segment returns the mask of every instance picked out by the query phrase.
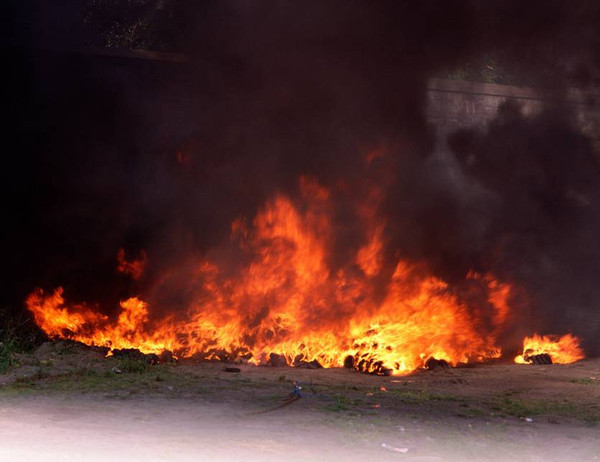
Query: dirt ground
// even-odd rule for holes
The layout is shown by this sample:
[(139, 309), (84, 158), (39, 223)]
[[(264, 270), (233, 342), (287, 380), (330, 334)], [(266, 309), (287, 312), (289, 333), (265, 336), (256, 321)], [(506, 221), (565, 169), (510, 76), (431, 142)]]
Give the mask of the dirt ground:
[[(360, 461), (368, 460), (387, 461), (529, 461), (600, 460), (600, 359), (589, 359), (570, 365), (525, 366), (501, 363), (425, 371), (402, 377), (375, 377), (344, 369), (320, 369), (316, 370), (235, 365), (241, 372), (226, 372), (224, 363), (194, 361), (148, 366), (144, 361), (101, 357), (101, 353), (86, 348), (51, 344), (42, 347), (36, 354), (19, 356), (20, 365), (0, 376), (0, 461), (252, 461)], [(294, 391), (294, 380), (301, 387), (299, 399), (288, 399)]]

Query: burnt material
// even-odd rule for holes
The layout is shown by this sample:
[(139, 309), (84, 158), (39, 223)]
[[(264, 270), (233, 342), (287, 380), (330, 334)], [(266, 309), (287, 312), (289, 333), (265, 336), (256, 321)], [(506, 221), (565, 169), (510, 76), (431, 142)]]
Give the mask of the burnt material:
[[(386, 376), (392, 375), (393, 370), (384, 366), (382, 361), (378, 360), (374, 360), (374, 358), (370, 358), (367, 353), (361, 356), (363, 357), (353, 358), (354, 367), (357, 371), (373, 375)], [(350, 363), (348, 356), (345, 361), (346, 362)]]
[(93, 346), (92, 345), (91, 350), (98, 353), (104, 357), (110, 352), (110, 348), (108, 347), (97, 346)]
[(241, 369), (236, 367), (225, 367), (224, 371), (226, 372), (235, 373), (240, 373), (241, 371)]
[(431, 357), (426, 361), (425, 366), (426, 370), (444, 369), (448, 368), (450, 366), (449, 363), (445, 360), (441, 359), (439, 360), (435, 358)]
[(294, 361), (293, 366), (297, 368), (312, 369), (320, 369), (324, 367), (316, 360), (308, 361), (303, 360), (300, 356), (297, 356)]
[(172, 352), (168, 350), (163, 350), (158, 357), (158, 361), (160, 364), (173, 363), (177, 361), (174, 357)]
[(346, 368), (350, 369), (354, 369), (354, 357), (350, 355), (348, 355), (344, 360), (343, 367)]
[(526, 356), (527, 357), (523, 358), (531, 364), (538, 365), (543, 365), (554, 364), (550, 355), (546, 353), (541, 354)]
[(112, 352), (113, 357), (121, 359), (127, 359), (139, 361), (144, 361), (151, 365), (156, 365), (159, 361), (159, 356), (153, 353), (146, 354), (137, 349), (129, 348), (131, 349), (113, 349)]
[(285, 367), (287, 366), (287, 362), (284, 356), (278, 354), (272, 353), (269, 355), (269, 359), (268, 364), (273, 367)]
[[(323, 367), (317, 360), (306, 361), (302, 355), (297, 355), (291, 365), (296, 368), (313, 369), (319, 369)], [(288, 365), (287, 361), (284, 355), (272, 353), (269, 356), (268, 364), (273, 367), (287, 367)]]

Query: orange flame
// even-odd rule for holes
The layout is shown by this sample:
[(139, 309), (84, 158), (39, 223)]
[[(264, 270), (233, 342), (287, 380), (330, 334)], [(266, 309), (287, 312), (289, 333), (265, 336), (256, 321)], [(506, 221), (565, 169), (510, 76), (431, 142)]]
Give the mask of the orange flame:
[[(194, 300), (183, 315), (151, 320), (146, 302), (134, 297), (120, 303), (122, 312), (114, 322), (83, 305), (65, 305), (60, 288), (50, 295), (36, 289), (26, 301), (39, 326), (50, 336), (71, 338), (89, 344), (114, 348), (138, 348), (142, 351), (158, 353), (167, 349), (182, 357), (196, 355), (209, 359), (236, 359), (258, 364), (268, 363), (270, 354), (282, 355), (288, 364), (316, 360), (325, 367), (341, 366), (349, 356), (356, 368), (367, 372), (405, 374), (423, 366), (429, 358), (444, 359), (453, 365), (499, 357), (501, 352), (495, 343), (495, 335), (507, 317), (510, 286), (499, 282), (488, 275), (479, 277), (488, 302), (483, 306), (469, 307), (440, 279), (430, 275), (423, 264), (400, 260), (383, 272), (385, 221), (377, 219), (374, 209), (383, 195), (376, 190), (359, 205), (358, 216), (369, 217), (364, 226), (365, 242), (345, 266), (333, 266), (330, 258), (335, 239), (332, 192), (311, 179), (301, 178), (298, 204), (283, 195), (277, 195), (263, 206), (250, 225), (242, 218), (232, 223), (232, 241), (250, 260), (233, 271), (207, 259), (200, 261), (188, 275), (190, 287), (195, 287)], [(482, 330), (484, 316), (495, 321), (488, 331)]]
[(106, 316), (96, 313), (82, 305), (64, 307), (63, 289), (59, 287), (52, 294), (46, 295), (40, 288), (30, 294), (26, 301), (27, 308), (34, 314), (35, 322), (51, 337), (65, 337), (91, 345), (114, 348), (137, 348), (146, 353), (159, 353), (165, 350), (173, 350), (177, 345), (168, 339), (175, 337), (175, 333), (168, 329), (169, 323), (157, 330), (148, 320), (148, 312), (146, 303), (134, 297), (120, 303), (122, 310), (115, 323), (111, 323)]
[(544, 337), (534, 333), (534, 337), (525, 337), (523, 341), (523, 353), (515, 357), (514, 361), (519, 364), (531, 364), (533, 361), (532, 357), (536, 355), (547, 354), (551, 357), (553, 363), (562, 364), (568, 364), (585, 358), (583, 351), (579, 345), (579, 339), (571, 334), (567, 334), (561, 337), (549, 335)]

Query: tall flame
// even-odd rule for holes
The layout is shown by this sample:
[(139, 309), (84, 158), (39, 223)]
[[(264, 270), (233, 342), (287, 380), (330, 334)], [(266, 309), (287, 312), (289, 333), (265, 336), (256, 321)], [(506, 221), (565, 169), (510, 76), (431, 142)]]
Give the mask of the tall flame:
[[(218, 258), (199, 260), (187, 276), (190, 287), (195, 288), (194, 299), (185, 312), (162, 319), (149, 319), (149, 305), (137, 297), (121, 302), (121, 314), (114, 321), (83, 305), (66, 305), (60, 288), (49, 294), (37, 289), (25, 301), (39, 325), (49, 336), (69, 337), (85, 343), (114, 348), (138, 348), (145, 352), (158, 352), (168, 349), (181, 356), (200, 355), (205, 358), (237, 359), (263, 365), (271, 354), (282, 355), (288, 363), (317, 360), (324, 367), (341, 366), (349, 356), (360, 370), (377, 372), (388, 370), (395, 374), (405, 374), (423, 366), (429, 358), (444, 359), (453, 365), (499, 357), (500, 350), (495, 343), (495, 336), (507, 318), (510, 287), (488, 275), (479, 277), (485, 296), (482, 306), (470, 307), (443, 281), (429, 274), (422, 263), (399, 260), (384, 272), (385, 222), (371, 212), (383, 195), (376, 193), (367, 198), (358, 214), (365, 217), (364, 242), (345, 266), (333, 266), (331, 260), (335, 237), (331, 192), (310, 178), (300, 180), (300, 198), (296, 205), (290, 197), (279, 194), (266, 203), (249, 226), (243, 218), (233, 221), (231, 241), (249, 259), (233, 271), (218, 264)], [(493, 319), (492, 325), (483, 319)]]

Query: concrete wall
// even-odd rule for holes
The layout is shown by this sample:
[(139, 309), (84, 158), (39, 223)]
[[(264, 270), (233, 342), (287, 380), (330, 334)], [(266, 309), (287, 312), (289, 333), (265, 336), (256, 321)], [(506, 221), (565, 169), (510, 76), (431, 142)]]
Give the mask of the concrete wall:
[[(435, 79), (431, 79), (428, 86), (428, 103), (427, 114), (438, 135), (438, 149), (444, 151), (446, 135), (458, 129), (465, 128), (474, 128), (483, 129), (495, 116), (500, 105), (508, 100), (516, 101), (522, 108), (524, 114), (532, 114), (542, 110), (545, 105), (558, 103), (547, 98), (530, 88), (524, 88), (502, 85)], [(592, 95), (572, 90), (567, 96), (566, 103), (573, 108), (579, 125), (584, 133), (592, 138), (596, 152), (600, 153), (600, 95)]]

